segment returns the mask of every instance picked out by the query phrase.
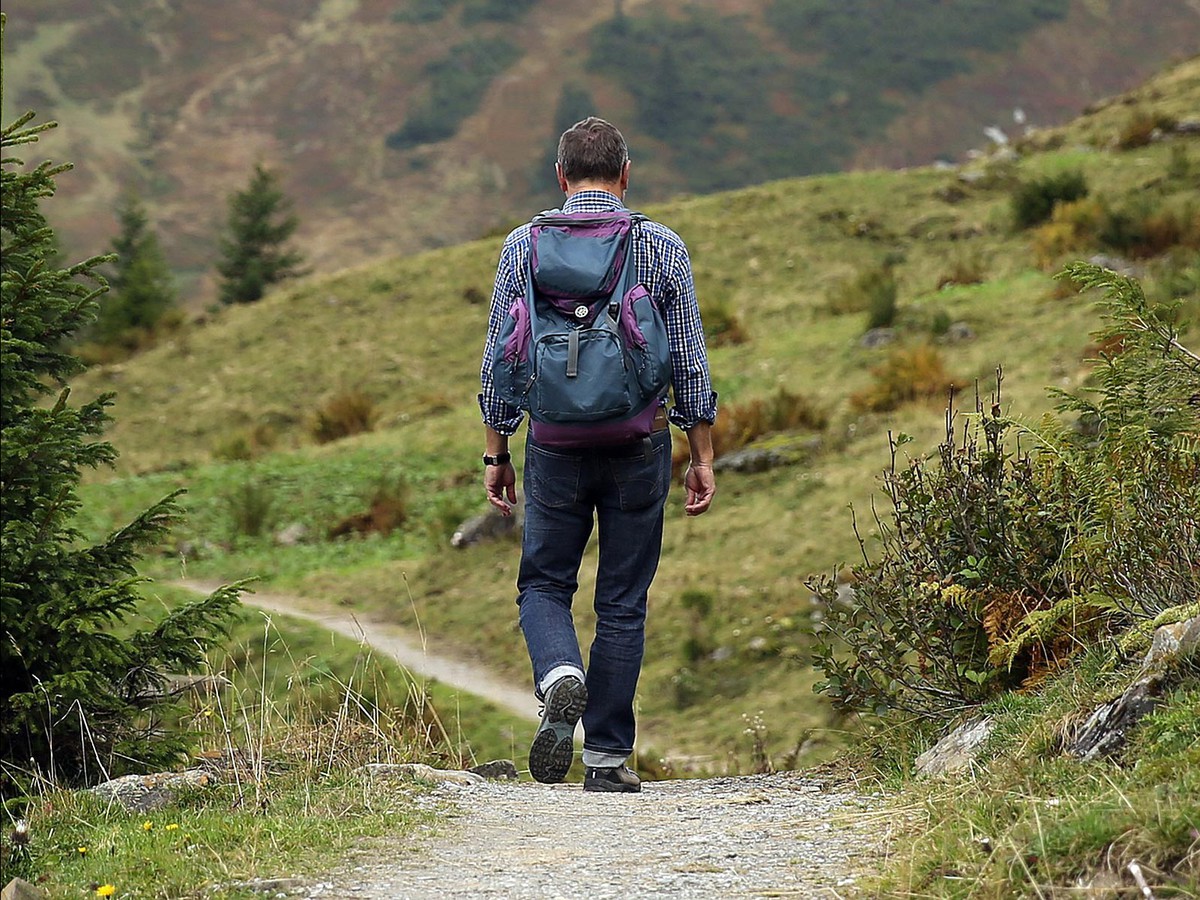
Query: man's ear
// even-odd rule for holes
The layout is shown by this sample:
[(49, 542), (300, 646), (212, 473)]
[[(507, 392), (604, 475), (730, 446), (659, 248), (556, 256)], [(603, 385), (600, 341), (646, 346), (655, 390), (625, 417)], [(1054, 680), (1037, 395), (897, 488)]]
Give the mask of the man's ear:
[(631, 163), (631, 160), (627, 159), (624, 164), (620, 180), (620, 188), (623, 196), (628, 188)]
[(557, 163), (555, 165), (555, 172), (559, 188), (564, 194), (568, 193), (569, 189), (567, 180), (562, 172), (561, 166)]

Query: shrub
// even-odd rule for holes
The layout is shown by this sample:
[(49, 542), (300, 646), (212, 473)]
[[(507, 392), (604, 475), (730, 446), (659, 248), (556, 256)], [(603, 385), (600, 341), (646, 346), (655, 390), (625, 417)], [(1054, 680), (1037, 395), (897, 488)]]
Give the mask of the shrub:
[(311, 436), (320, 444), (327, 443), (357, 434), (372, 431), (379, 417), (379, 412), (373, 399), (362, 390), (349, 390), (330, 397), (316, 410), (310, 429)]
[(1133, 149), (1147, 145), (1154, 140), (1155, 133), (1174, 128), (1174, 120), (1158, 111), (1151, 112), (1143, 108), (1135, 108), (1119, 130), (1116, 140), (1116, 147), (1121, 150)]
[(804, 395), (790, 392), (781, 387), (775, 394), (765, 398), (754, 398), (722, 410), (713, 428), (713, 446), (717, 456), (723, 455), (745, 446), (760, 437), (773, 433), (798, 429), (823, 430), (828, 422), (828, 414)]
[(218, 440), (211, 451), (214, 459), (225, 461), (249, 461), (274, 448), (278, 441), (278, 432), (270, 423), (259, 423), (251, 428), (241, 430)]
[(1057, 265), (1065, 254), (1077, 251), (1095, 242), (1096, 236), (1106, 215), (1106, 207), (1097, 200), (1091, 198), (1057, 204), (1050, 221), (1038, 227), (1032, 234), (1032, 245), (1036, 264), (1044, 270)]
[(1096, 239), (1103, 248), (1139, 259), (1154, 257), (1177, 247), (1200, 250), (1200, 205), (1187, 204), (1180, 208), (1167, 207), (1158, 199), (1142, 194), (1130, 201), (1124, 208), (1108, 208), (1097, 230)]
[(948, 396), (954, 392), (956, 381), (946, 373), (940, 352), (932, 344), (923, 343), (907, 348), (899, 348), (891, 352), (885, 361), (871, 370), (874, 381), (870, 386), (852, 395), (851, 406), (858, 411), (889, 411), (914, 400)]
[(701, 315), (706, 339), (714, 347), (735, 345), (743, 343), (748, 339), (748, 335), (737, 314), (729, 303), (722, 301), (707, 301), (702, 306)]
[[(841, 708), (881, 712), (893, 708), (930, 716), (979, 701), (996, 690), (1035, 681), (1083, 648), (1104, 640), (1130, 653), (1138, 649), (1156, 626), (1200, 613), (1200, 439), (1200, 356), (1180, 343), (1173, 310), (1150, 306), (1137, 282), (1094, 266), (1075, 264), (1065, 274), (1084, 289), (1104, 289), (1107, 327), (1097, 335), (1098, 343), (1120, 341), (1121, 352), (1100, 360), (1089, 395), (1059, 394), (1061, 411), (1089, 419), (1095, 426), (1082, 434), (1048, 422), (1033, 432), (1001, 416), (998, 392), (989, 412), (978, 403), (973, 423), (957, 441), (953, 411), (947, 415), (946, 436), (935, 459), (896, 463), (903, 436), (892, 442), (892, 464), (882, 479), (892, 510), (886, 521), (877, 517), (881, 547), (873, 560), (864, 548), (852, 604), (839, 601), (834, 577), (814, 579), (809, 585), (827, 610), (818, 635), (817, 664), (827, 674), (821, 689)], [(1035, 451), (1007, 446), (1006, 435), (1015, 428)]]
[(887, 521), (877, 515), (880, 547), (877, 559), (868, 558), (862, 536), (863, 565), (857, 568), (853, 602), (839, 601), (835, 576), (816, 579), (809, 584), (826, 611), (817, 633), (816, 661), (827, 677), (820, 687), (839, 707), (881, 713), (893, 707), (917, 715), (935, 715), (985, 698), (999, 687), (1017, 685), (1034, 664), (1028, 656), (1010, 668), (989, 664), (992, 642), (1006, 639), (1026, 614), (1044, 606), (1053, 581), (1050, 574), (1067, 527), (1055, 517), (1038, 515), (1053, 505), (1040, 486), (1029, 454), (1012, 459), (1003, 444), (1010, 425), (999, 415), (999, 388), (990, 415), (979, 404), (973, 426), (958, 434), (958, 421), (952, 407), (947, 413), (945, 437), (932, 464), (921, 457), (902, 464), (898, 453), (908, 439), (902, 435), (891, 442), (892, 462), (882, 481), (892, 511)]
[(373, 533), (387, 535), (405, 523), (409, 514), (409, 488), (403, 477), (396, 476), (379, 479), (367, 501), (368, 511), (351, 515), (334, 525), (328, 534), (332, 539), (354, 534), (363, 535)]
[(958, 251), (952, 257), (949, 269), (939, 277), (937, 284), (938, 289), (953, 285), (968, 285), (982, 283), (985, 279), (985, 267), (982, 254), (977, 251)]
[(896, 316), (897, 286), (893, 266), (887, 262), (865, 270), (837, 285), (827, 296), (827, 308), (835, 315), (863, 312), (868, 312), (868, 328), (891, 326)]
[(272, 487), (264, 481), (247, 479), (223, 494), (223, 501), (230, 518), (232, 539), (241, 536), (252, 538), (262, 537), (275, 522), (276, 496)]
[(1010, 194), (1010, 204), (1016, 227), (1022, 231), (1050, 219), (1057, 204), (1077, 201), (1087, 196), (1089, 192), (1085, 177), (1081, 171), (1075, 170), (1020, 183)]

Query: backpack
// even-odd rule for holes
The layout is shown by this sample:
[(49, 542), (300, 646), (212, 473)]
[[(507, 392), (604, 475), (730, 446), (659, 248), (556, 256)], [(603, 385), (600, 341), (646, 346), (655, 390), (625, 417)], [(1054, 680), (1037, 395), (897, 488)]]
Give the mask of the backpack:
[(540, 444), (559, 447), (595, 447), (631, 442), (651, 435), (654, 418), (671, 381), (671, 362), (667, 334), (661, 312), (645, 287), (637, 281), (633, 255), (633, 231), (646, 217), (626, 210), (568, 215), (555, 210), (537, 215), (531, 223), (527, 294), (514, 302), (503, 325), (492, 356), (492, 374), (497, 393), (506, 403), (528, 411), (532, 438)]

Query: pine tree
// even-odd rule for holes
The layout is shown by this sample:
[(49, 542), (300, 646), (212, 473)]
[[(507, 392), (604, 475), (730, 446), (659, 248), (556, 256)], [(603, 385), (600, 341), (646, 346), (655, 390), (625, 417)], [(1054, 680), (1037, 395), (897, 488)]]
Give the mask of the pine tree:
[[(173, 759), (184, 744), (181, 736), (162, 733), (164, 709), (155, 695), (166, 670), (194, 667), (238, 602), (237, 585), (175, 610), (156, 626), (138, 628), (131, 620), (139, 601), (135, 565), (141, 550), (158, 542), (180, 510), (173, 493), (100, 543), (89, 545), (73, 522), (80, 507), (77, 490), (82, 468), (110, 463), (117, 455), (111, 444), (97, 439), (107, 421), (111, 394), (74, 407), (65, 381), (83, 366), (63, 349), (94, 317), (104, 282), (95, 269), (112, 257), (95, 257), (62, 269), (51, 262), (55, 238), (38, 205), (55, 191), (55, 177), (71, 167), (46, 162), (30, 170), (10, 155), (14, 146), (33, 143), (55, 123), (31, 126), (32, 111), (0, 131), (3, 160), (0, 189), (0, 599), (3, 632), (0, 641), (0, 788), (4, 794), (27, 783), (33, 772), (68, 783), (83, 783)], [(0, 14), (0, 58), (3, 53), (3, 18)]]
[(247, 188), (230, 196), (226, 234), (220, 240), (221, 259), (217, 268), (221, 276), (220, 299), (226, 304), (255, 302), (262, 297), (267, 287), (281, 280), (299, 274), (303, 258), (298, 252), (287, 250), (284, 246), (298, 226), (298, 218), (289, 212), (290, 204), (279, 187), (276, 174), (257, 163)]
[(131, 194), (127, 196), (117, 210), (120, 232), (111, 245), (117, 259), (109, 279), (110, 295), (103, 300), (92, 335), (98, 343), (109, 345), (119, 344), (133, 350), (175, 303), (176, 296), (172, 276), (155, 234), (150, 227), (145, 208), (137, 197)]

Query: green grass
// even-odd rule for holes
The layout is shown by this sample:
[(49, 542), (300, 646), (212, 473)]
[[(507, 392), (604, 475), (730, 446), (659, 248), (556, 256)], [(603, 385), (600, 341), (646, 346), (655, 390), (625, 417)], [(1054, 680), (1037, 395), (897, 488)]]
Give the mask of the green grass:
[(1048, 896), (1114, 877), (1116, 887), (1134, 888), (1127, 866), (1136, 860), (1158, 896), (1194, 897), (1200, 878), (1200, 681), (1194, 675), (1179, 677), (1158, 708), (1131, 732), (1131, 745), (1118, 757), (1085, 763), (1060, 754), (1061, 727), (1118, 693), (1137, 673), (1113, 671), (1105, 652), (1095, 651), (1039, 691), (1002, 698), (981, 710), (995, 716), (996, 726), (978, 768), (970, 774), (944, 780), (920, 780), (911, 776), (911, 757), (937, 736), (902, 725), (879, 731), (871, 742), (877, 758), (858, 761), (875, 770), (892, 791), (896, 821), (905, 823), (889, 850), (884, 876), (872, 887), (885, 896), (995, 898)]
[(419, 784), (377, 784), (347, 771), (319, 772), (298, 768), (263, 785), (261, 809), (245, 810), (245, 798), (235, 784), (225, 784), (182, 796), (169, 807), (147, 814), (127, 813), (119, 806), (82, 792), (50, 791), (37, 798), (29, 811), (31, 861), (23, 870), (54, 898), (93, 896), (100, 885), (113, 885), (119, 898), (248, 898), (263, 895), (235, 884), (249, 879), (323, 874), (354, 846), (387, 836), (390, 842), (408, 842), (435, 820), (434, 808), (416, 802), (427, 790)]
[[(937, 323), (964, 321), (976, 339), (937, 345), (947, 369), (970, 394), (976, 378), (986, 396), (998, 364), (1005, 366), (1005, 409), (1033, 421), (1052, 409), (1046, 387), (1078, 389), (1089, 375), (1084, 355), (1100, 319), (1088, 296), (1057, 298), (1050, 273), (1035, 268), (1029, 235), (1012, 229), (1008, 185), (1070, 169), (1082, 170), (1094, 195), (1121, 200), (1153, 187), (1169, 198), (1186, 197), (1190, 184), (1168, 176), (1172, 150), (1165, 143), (1122, 154), (1079, 148), (1069, 131), (1061, 149), (1028, 155), (1012, 163), (978, 163), (992, 174), (979, 186), (962, 185), (953, 171), (864, 172), (776, 182), (718, 196), (687, 199), (645, 210), (677, 230), (690, 245), (700, 298), (732, 310), (749, 340), (711, 351), (714, 383), (726, 406), (773, 396), (782, 386), (829, 412), (830, 423), (804, 463), (754, 475), (721, 475), (713, 512), (695, 521), (684, 518), (678, 489), (669, 500), (663, 558), (652, 596), (640, 720), (655, 752), (717, 768), (751, 766), (743, 716), (765, 715), (771, 757), (781, 761), (802, 744), (801, 764), (836, 754), (845, 725), (810, 688), (817, 679), (808, 662), (813, 612), (805, 578), (858, 557), (848, 506), (856, 508), (870, 549), (875, 475), (888, 463), (887, 432), (907, 432), (914, 455), (932, 451), (943, 433), (943, 403), (935, 400), (876, 415), (855, 413), (849, 398), (868, 385), (887, 352), (860, 347), (866, 314), (831, 314), (829, 292), (861, 269), (896, 258), (898, 347), (935, 340)], [(511, 542), (452, 551), (446, 538), (458, 520), (485, 509), (480, 480), (481, 428), (475, 398), (488, 291), (500, 241), (491, 239), (297, 282), (255, 304), (222, 310), (203, 325), (123, 365), (95, 368), (76, 385), (77, 397), (108, 389), (119, 391), (111, 438), (123, 455), (116, 477), (99, 475), (86, 487), (87, 531), (102, 533), (175, 486), (186, 486), (190, 518), (148, 569), (159, 578), (264, 576), (266, 585), (412, 626), (417, 616), (442, 647), (478, 659), (521, 684), (530, 673), (513, 606), (518, 548)], [(361, 511), (380, 476), (408, 485), (408, 522), (390, 537), (329, 541), (327, 529), (344, 516)], [(323, 397), (355, 389), (369, 393), (382, 415), (374, 432), (317, 447), (308, 430)], [(250, 483), (271, 496), (269, 524), (258, 537), (233, 533), (230, 501)], [(277, 433), (276, 449), (256, 460), (216, 462), (211, 454), (233, 436), (262, 426)], [(581, 631), (589, 629), (594, 549), (585, 563), (577, 606)], [(964, 256), (984, 275), (982, 284), (937, 286)], [(1164, 103), (1200, 102), (1200, 82), (1176, 76)], [(698, 624), (680, 600), (691, 589), (712, 594), (712, 611)], [(273, 534), (296, 521), (306, 525), (310, 540), (295, 547), (276, 547)], [(954, 203), (942, 198), (949, 187), (964, 192)], [(697, 628), (706, 652), (696, 653)]]
[[(453, 769), (507, 757), (524, 769), (527, 723), (468, 693), (415, 675), (364, 645), (295, 619), (247, 608), (238, 616), (222, 649), (209, 654), (205, 672), (229, 679), (219, 692), (186, 695), (174, 719), (192, 733), (198, 758), (235, 750), (237, 763), (224, 771), (215, 787), (185, 791), (168, 807), (148, 814), (131, 813), (87, 793), (46, 788), (26, 801), (30, 857), (12, 859), (13, 873), (38, 881), (54, 897), (75, 897), (100, 885), (113, 884), (120, 898), (254, 897), (253, 891), (229, 886), (246, 879), (325, 874), (352, 848), (386, 839), (391, 850), (409, 845), (435, 821), (434, 805), (421, 799), (426, 789), (416, 782), (372, 782), (354, 769), (368, 762), (422, 762)], [(192, 595), (169, 585), (147, 585), (143, 614), (152, 619)], [(6, 828), (4, 851), (8, 878), (11, 842)]]

